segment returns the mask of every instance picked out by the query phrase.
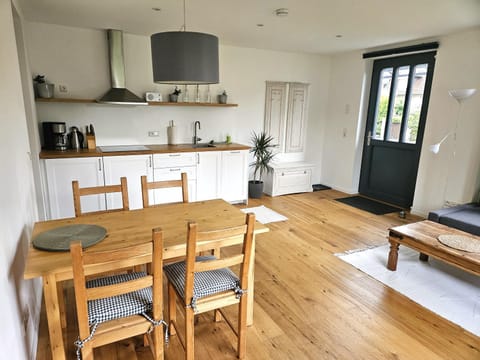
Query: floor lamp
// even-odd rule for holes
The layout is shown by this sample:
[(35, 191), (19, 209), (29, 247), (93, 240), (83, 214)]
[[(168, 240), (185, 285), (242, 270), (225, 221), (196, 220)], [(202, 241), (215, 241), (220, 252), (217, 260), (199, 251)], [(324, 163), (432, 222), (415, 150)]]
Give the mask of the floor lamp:
[[(455, 125), (454, 131), (447, 133), (438, 143), (431, 145), (429, 149), (435, 154), (439, 153), (441, 144), (451, 135), (453, 135), (453, 155), (452, 153), (453, 160), (455, 160), (456, 154), (456, 144), (457, 132), (459, 124), (461, 113), (462, 105), (465, 100), (469, 98), (476, 93), (477, 90), (473, 88), (469, 89), (454, 89), (448, 91), (449, 95), (455, 99), (458, 103), (458, 110)], [(444, 192), (443, 201), (444, 199), (444, 204), (447, 203), (446, 198), (446, 192), (448, 187), (449, 173), (447, 170), (447, 175)], [(449, 166), (446, 167), (449, 168)]]

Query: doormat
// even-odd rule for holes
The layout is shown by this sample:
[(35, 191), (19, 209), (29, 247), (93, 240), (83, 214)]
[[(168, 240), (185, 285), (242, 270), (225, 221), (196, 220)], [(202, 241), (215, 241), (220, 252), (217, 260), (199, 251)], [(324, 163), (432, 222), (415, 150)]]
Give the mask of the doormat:
[(392, 206), (363, 197), (359, 196), (350, 196), (352, 197), (341, 198), (335, 199), (335, 200), (359, 209), (372, 213), (376, 215), (381, 215), (389, 213), (402, 211), (403, 209)]
[(274, 222), (283, 221), (288, 220), (288, 218), (262, 205), (257, 207), (241, 209), (242, 212), (247, 213), (252, 212), (255, 214), (256, 220), (263, 224)]
[(321, 184), (313, 184), (312, 187), (313, 191), (318, 191), (331, 189), (331, 187)]
[[(396, 271), (391, 271), (386, 268), (389, 250), (389, 244), (361, 251), (352, 251), (342, 254), (335, 254), (336, 256), (389, 287), (409, 298), (413, 301), (458, 325), (477, 336), (480, 336), (480, 277), (474, 275), (430, 257), (428, 262), (420, 261), (417, 252), (401, 245), (398, 254), (398, 265)], [(412, 317), (418, 315), (412, 313)]]

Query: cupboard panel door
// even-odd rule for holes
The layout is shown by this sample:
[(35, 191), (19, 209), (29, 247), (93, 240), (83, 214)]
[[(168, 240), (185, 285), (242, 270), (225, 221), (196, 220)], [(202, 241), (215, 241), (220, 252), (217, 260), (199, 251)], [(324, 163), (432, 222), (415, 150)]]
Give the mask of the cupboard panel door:
[[(79, 183), (80, 187), (85, 187), (102, 186), (104, 183), (102, 157), (86, 157), (84, 158), (52, 159), (45, 160), (45, 164), (47, 183), (47, 194), (49, 205), (49, 219), (55, 219), (73, 217), (75, 216), (73, 200), (72, 181), (76, 179)], [(89, 212), (94, 211), (105, 210), (105, 195), (92, 195), (90, 196), (82, 196), (81, 201), (82, 211)]]
[(284, 143), (286, 114), (287, 88), (287, 83), (271, 82), (267, 82), (266, 89), (265, 118), (264, 122), (265, 132), (274, 138), (272, 144), (277, 146), (282, 152)]
[(304, 144), (306, 120), (306, 110), (307, 94), (308, 84), (292, 83), (290, 85), (289, 92), (288, 111), (287, 115), (285, 153), (296, 152), (304, 152)]
[[(103, 157), (104, 166), (105, 182), (106, 185), (111, 185), (120, 184), (120, 177), (127, 177), (129, 203), (129, 209), (139, 209), (143, 207), (142, 198), (140, 177), (144, 175), (147, 176), (147, 181), (153, 181), (152, 155), (128, 155), (126, 156), (107, 156)], [(107, 209), (114, 209), (122, 207), (121, 193), (113, 193), (106, 196), (107, 202)]]
[[(176, 180), (181, 179), (181, 173), (183, 172), (187, 173), (189, 202), (193, 202), (196, 201), (196, 166), (184, 166), (186, 167), (178, 166), (180, 167), (168, 168), (154, 168), (154, 181)], [(180, 187), (170, 188), (156, 189), (150, 192), (149, 198), (150, 204), (157, 204), (177, 202), (182, 202), (182, 191)]]
[(248, 198), (248, 150), (240, 150), (238, 151), (223, 151), (221, 154), (221, 198), (227, 201), (235, 203), (238, 202), (242, 202), (246, 203)]
[(216, 199), (219, 198), (219, 186), (221, 153), (217, 151), (209, 151), (207, 152), (198, 152), (197, 155), (198, 159), (197, 164), (197, 201)]

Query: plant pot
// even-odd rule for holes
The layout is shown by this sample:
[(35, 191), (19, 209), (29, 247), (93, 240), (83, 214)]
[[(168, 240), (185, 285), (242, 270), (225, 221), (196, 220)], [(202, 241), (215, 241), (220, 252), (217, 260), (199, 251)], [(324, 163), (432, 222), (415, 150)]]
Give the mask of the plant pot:
[(221, 104), (226, 104), (227, 102), (227, 95), (221, 94), (219, 95), (218, 96), (218, 102)]
[(44, 98), (53, 98), (54, 94), (54, 84), (41, 83), (37, 83), (36, 86), (37, 92), (39, 97)]
[(248, 183), (248, 189), (249, 197), (258, 199), (262, 197), (263, 192), (264, 182), (262, 181), (254, 180), (250, 180)]
[(178, 102), (178, 95), (173, 94), (169, 94), (169, 101), (172, 102), (176, 102), (174, 103)]

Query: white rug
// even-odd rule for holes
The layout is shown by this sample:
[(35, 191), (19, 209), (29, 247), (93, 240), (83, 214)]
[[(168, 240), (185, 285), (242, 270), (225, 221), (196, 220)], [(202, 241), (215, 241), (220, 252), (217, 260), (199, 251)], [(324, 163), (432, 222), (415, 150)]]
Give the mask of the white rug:
[(254, 212), (253, 213), (255, 214), (256, 220), (263, 224), (274, 222), (283, 221), (288, 220), (288, 218), (262, 205), (257, 207), (241, 209), (244, 213)]
[(466, 272), (431, 258), (427, 262), (419, 261), (419, 253), (401, 245), (398, 260), (396, 271), (391, 271), (386, 268), (389, 249), (389, 244), (361, 251), (353, 251), (346, 254), (335, 254), (340, 258), (381, 282), (401, 293), (417, 303), (423, 306), (474, 334), (480, 337), (480, 277)]

